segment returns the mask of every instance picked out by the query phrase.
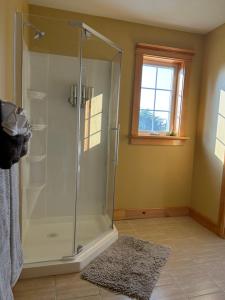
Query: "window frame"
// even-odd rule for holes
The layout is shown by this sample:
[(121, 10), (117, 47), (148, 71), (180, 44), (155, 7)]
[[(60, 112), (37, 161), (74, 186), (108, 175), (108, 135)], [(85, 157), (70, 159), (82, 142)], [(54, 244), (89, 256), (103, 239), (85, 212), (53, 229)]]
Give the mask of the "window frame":
[[(195, 54), (194, 51), (190, 50), (148, 44), (138, 43), (136, 46), (136, 53), (135, 72), (134, 87), (133, 104), (132, 119), (130, 141), (131, 144), (169, 145), (183, 145), (185, 141), (189, 139), (185, 134), (187, 107), (188, 86), (190, 77), (190, 69), (193, 55)], [(172, 127), (174, 131), (175, 123), (178, 130), (176, 136), (166, 135), (166, 133), (158, 134), (152, 134), (138, 130), (139, 124), (140, 100), (141, 94), (142, 68), (144, 64), (162, 65), (175, 67), (176, 71), (174, 83), (173, 108), (173, 117), (171, 114)], [(183, 73), (183, 77), (182, 86), (183, 84), (182, 93), (181, 105), (178, 116), (178, 101), (180, 78)], [(179, 125), (175, 122), (177, 117)]]

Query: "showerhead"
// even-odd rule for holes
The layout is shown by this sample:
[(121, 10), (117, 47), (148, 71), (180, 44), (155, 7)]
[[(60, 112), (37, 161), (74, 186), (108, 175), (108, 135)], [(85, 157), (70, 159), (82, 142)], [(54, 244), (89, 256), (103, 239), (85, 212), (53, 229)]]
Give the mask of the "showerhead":
[(45, 36), (45, 32), (40, 31), (36, 31), (34, 37), (35, 40), (39, 40), (43, 38)]
[(34, 37), (32, 37), (36, 40), (39, 40), (43, 38), (44, 37), (46, 33), (40, 30), (35, 26), (31, 23), (25, 23), (23, 24), (29, 27), (35, 31)]

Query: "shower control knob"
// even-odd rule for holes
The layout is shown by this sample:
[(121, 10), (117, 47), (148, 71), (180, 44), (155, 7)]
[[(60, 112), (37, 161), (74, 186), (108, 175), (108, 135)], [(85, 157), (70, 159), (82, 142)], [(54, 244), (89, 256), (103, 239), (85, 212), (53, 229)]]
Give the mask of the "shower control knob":
[(74, 108), (77, 104), (77, 86), (78, 85), (74, 84), (71, 86), (70, 93), (70, 98), (69, 96), (68, 101)]

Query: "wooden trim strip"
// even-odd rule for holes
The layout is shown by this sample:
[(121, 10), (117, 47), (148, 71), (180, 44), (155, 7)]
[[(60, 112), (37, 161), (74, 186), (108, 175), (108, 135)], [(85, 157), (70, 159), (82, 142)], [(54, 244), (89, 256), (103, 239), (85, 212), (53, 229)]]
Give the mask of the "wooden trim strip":
[(135, 68), (134, 88), (133, 93), (133, 101), (132, 114), (131, 133), (133, 135), (137, 135), (138, 133), (139, 112), (140, 108), (140, 102), (141, 84), (142, 70), (143, 60), (143, 56), (141, 55), (136, 55)]
[(171, 47), (160, 45), (151, 44), (141, 43), (137, 43), (136, 48), (141, 49), (146, 49), (156, 51), (160, 51), (173, 52), (179, 54), (183, 54), (191, 56), (193, 56), (195, 55), (195, 51), (190, 49), (186, 49), (180, 48)]
[(185, 144), (185, 142), (189, 140), (191, 138), (186, 137), (166, 136), (131, 136), (130, 139), (130, 144), (135, 145), (148, 145), (171, 146), (181, 146)]
[(165, 217), (169, 217), (188, 216), (189, 214), (189, 208), (187, 207), (170, 207), (168, 208), (162, 208), (142, 209), (115, 209), (114, 212), (114, 220), (120, 220), (137, 219), (150, 218)]
[(191, 208), (190, 209), (190, 216), (198, 223), (205, 227), (209, 230), (217, 234), (219, 234), (219, 226), (213, 222), (207, 217), (203, 216), (202, 214)]
[[(176, 48), (164, 46), (139, 43), (136, 46), (135, 77), (134, 82), (132, 114), (131, 127), (131, 136), (129, 142), (136, 145), (168, 145), (173, 146), (184, 145), (186, 139), (185, 136), (187, 119), (186, 121), (187, 111), (187, 101), (189, 89), (188, 89), (190, 73), (191, 61), (195, 53), (193, 50)], [(146, 137), (139, 132), (138, 129), (140, 106), (141, 81), (142, 73), (142, 66), (144, 62), (150, 63), (167, 65), (172, 66), (176, 66), (177, 71), (176, 74), (176, 81), (174, 89), (174, 97), (173, 114), (171, 119), (172, 123), (170, 129), (178, 131), (177, 132), (182, 139), (178, 139), (173, 137), (167, 140), (158, 137), (153, 137), (155, 140)], [(183, 91), (182, 100), (179, 118), (179, 127), (176, 123), (176, 116), (178, 111), (177, 104), (178, 78), (180, 81), (180, 75), (181, 69), (184, 73), (183, 86)]]
[(210, 231), (218, 235), (223, 238), (225, 238), (224, 234), (220, 234), (220, 230), (219, 225), (213, 222), (208, 218), (204, 216), (200, 213), (193, 209), (188, 207), (167, 207), (169, 208), (165, 208), (131, 209), (115, 209), (114, 212), (114, 220), (116, 221), (121, 220), (142, 219), (149, 218), (172, 217), (190, 216), (191, 217), (198, 223), (209, 230)]
[(143, 139), (156, 139), (173, 140), (188, 140), (191, 138), (187, 137), (177, 136), (161, 135), (157, 135), (145, 134), (143, 132), (143, 136), (140, 132), (140, 134), (136, 136), (132, 136), (132, 138)]

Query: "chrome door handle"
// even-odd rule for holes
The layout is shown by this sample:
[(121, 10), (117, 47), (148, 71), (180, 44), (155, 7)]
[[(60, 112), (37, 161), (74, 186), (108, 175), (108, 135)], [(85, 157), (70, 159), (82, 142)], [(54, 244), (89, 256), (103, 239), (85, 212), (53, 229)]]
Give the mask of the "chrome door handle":
[(118, 124), (118, 127), (112, 128), (111, 129), (111, 130), (116, 132), (116, 139), (114, 149), (114, 157), (113, 162), (117, 165), (118, 165), (119, 153), (119, 140), (120, 128), (120, 124)]

